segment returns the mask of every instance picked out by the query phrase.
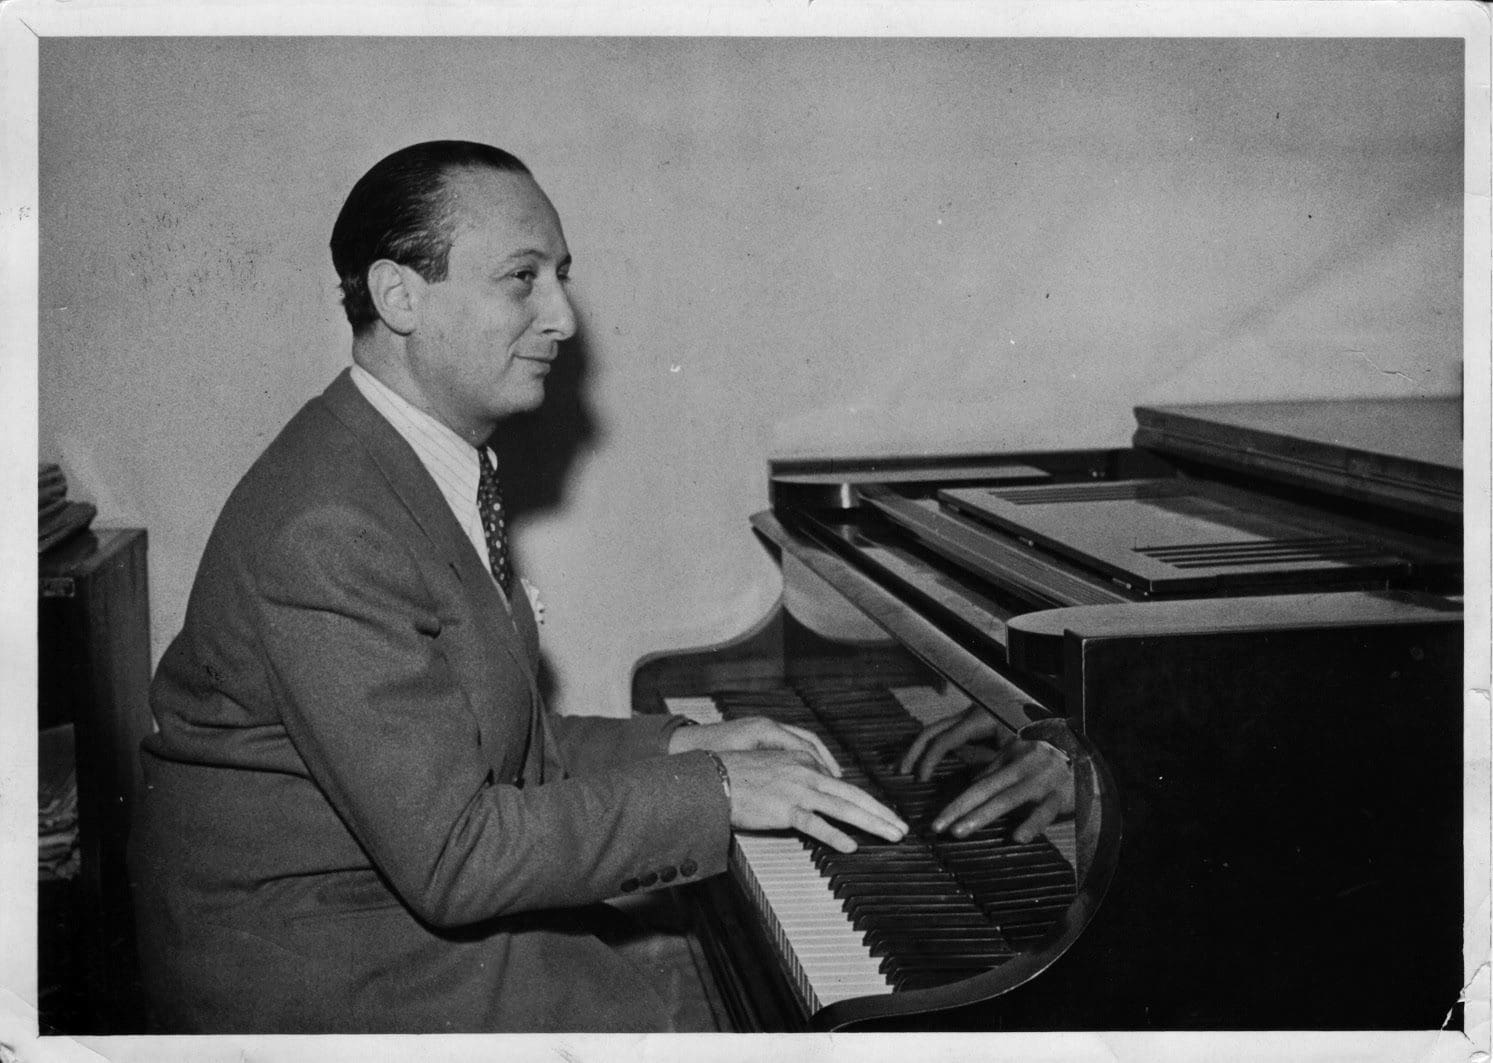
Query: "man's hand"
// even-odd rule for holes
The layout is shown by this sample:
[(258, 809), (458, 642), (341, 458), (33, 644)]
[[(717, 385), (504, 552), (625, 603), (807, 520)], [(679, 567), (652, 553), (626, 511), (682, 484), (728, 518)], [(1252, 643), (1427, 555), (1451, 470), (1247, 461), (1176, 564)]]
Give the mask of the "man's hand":
[(950, 830), (954, 836), (961, 837), (1024, 805), (1033, 805), (1032, 810), (1011, 835), (1016, 842), (1024, 843), (1043, 833), (1059, 814), (1070, 813), (1074, 810), (1074, 778), (1068, 761), (1057, 749), (1045, 742), (1013, 739), (999, 749), (997, 757), (968, 788), (939, 813), (932, 825), (935, 832)]
[[(1033, 805), (1032, 810), (1011, 835), (1019, 844), (1043, 833), (1058, 815), (1074, 811), (1074, 779), (1066, 758), (1049, 743), (1013, 738), (998, 749), (996, 759), (982, 771), (980, 777), (938, 814), (931, 825), (936, 832), (950, 831), (959, 838), (1024, 805)], [(948, 754), (967, 743), (997, 736), (1002, 730), (994, 716), (979, 706), (972, 706), (964, 712), (926, 726), (899, 761), (899, 770), (927, 782), (937, 764)]]
[(701, 749), (717, 753), (763, 749), (778, 749), (805, 753), (817, 760), (824, 771), (839, 779), (842, 774), (841, 768), (821, 741), (809, 731), (792, 725), (780, 724), (762, 717), (751, 717), (722, 723), (677, 728), (670, 737), (668, 752), (672, 754)]
[(904, 754), (899, 763), (899, 771), (905, 775), (915, 772), (919, 781), (927, 782), (938, 763), (952, 751), (971, 742), (996, 737), (1000, 732), (1000, 725), (992, 714), (978, 705), (972, 705), (962, 713), (950, 716), (927, 725)]
[(895, 843), (906, 835), (907, 824), (892, 811), (859, 788), (823, 773), (816, 758), (807, 752), (776, 749), (763, 749), (719, 753), (730, 779), (731, 825), (743, 829), (794, 829), (847, 853), (857, 849), (853, 839), (823, 818), (827, 816)]

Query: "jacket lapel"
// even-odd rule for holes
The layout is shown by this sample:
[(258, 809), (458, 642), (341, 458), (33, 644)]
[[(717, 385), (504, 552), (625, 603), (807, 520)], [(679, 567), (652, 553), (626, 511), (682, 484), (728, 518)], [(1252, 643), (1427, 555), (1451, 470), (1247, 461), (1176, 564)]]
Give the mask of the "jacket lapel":
[(532, 689), (537, 689), (526, 637), (504, 637), (504, 631), (520, 635), (516, 620), (511, 618), (500, 593), (450, 509), (446, 499), (409, 444), (367, 400), (352, 381), (349, 370), (344, 370), (321, 396), (332, 414), (361, 441), (392, 490), (437, 551), (480, 605), (484, 621), (497, 637), (495, 641), (528, 678)]

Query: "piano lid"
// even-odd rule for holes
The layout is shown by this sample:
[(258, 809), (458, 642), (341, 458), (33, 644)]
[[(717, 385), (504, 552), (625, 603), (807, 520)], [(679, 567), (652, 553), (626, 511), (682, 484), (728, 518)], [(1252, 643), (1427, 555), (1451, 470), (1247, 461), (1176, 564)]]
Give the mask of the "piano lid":
[(1136, 407), (1136, 445), (1178, 457), (1194, 459), (1312, 487), (1326, 488), (1346, 498), (1376, 503), (1423, 516), (1459, 518), (1461, 511), (1462, 453), (1461, 399), (1443, 398), (1322, 400)]

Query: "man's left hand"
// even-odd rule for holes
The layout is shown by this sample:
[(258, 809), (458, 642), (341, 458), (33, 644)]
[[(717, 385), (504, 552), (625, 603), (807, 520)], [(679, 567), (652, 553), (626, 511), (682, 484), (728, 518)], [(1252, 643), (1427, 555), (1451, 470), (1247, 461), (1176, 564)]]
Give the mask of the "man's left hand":
[(843, 776), (840, 767), (823, 743), (809, 731), (792, 725), (780, 724), (762, 717), (751, 717), (716, 724), (682, 727), (675, 730), (670, 737), (668, 752), (672, 754), (696, 750), (719, 752), (745, 751), (759, 749), (781, 749), (806, 753), (818, 761), (825, 773), (837, 778)]

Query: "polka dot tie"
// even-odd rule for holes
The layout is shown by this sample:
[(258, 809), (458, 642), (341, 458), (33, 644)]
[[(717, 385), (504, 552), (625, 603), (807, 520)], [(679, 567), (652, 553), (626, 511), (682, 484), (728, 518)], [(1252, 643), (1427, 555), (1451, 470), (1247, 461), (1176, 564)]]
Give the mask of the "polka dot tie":
[(496, 468), (485, 447), (479, 449), (480, 476), (478, 490), (478, 507), (483, 526), (491, 571), (505, 594), (509, 592), (512, 576), (506, 540), (506, 517)]

